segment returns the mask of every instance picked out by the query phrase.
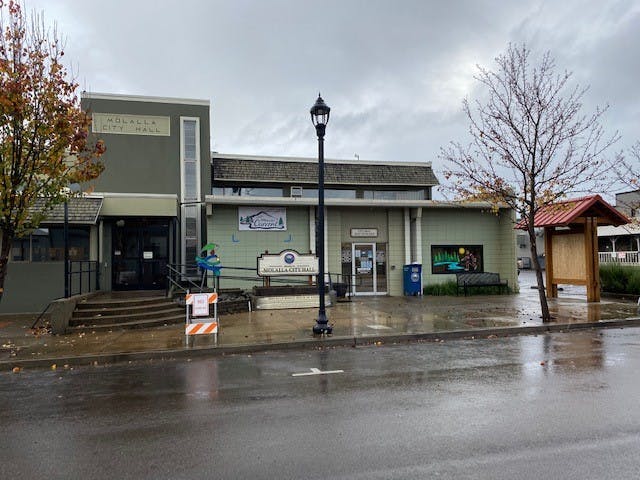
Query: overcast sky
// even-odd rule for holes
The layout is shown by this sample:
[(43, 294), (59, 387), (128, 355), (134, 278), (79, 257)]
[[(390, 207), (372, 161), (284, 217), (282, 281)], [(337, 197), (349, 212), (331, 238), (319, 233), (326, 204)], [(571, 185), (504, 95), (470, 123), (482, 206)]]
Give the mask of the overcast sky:
[(585, 114), (599, 105), (611, 105), (603, 121), (610, 134), (618, 130), (622, 136), (619, 150), (640, 140), (640, 0), (561, 1), (301, 0), (177, 0), (111, 0), (105, 1), (25, 0), (27, 8), (44, 11), (47, 23), (56, 22), (67, 43), (66, 52), (83, 91), (204, 99), (211, 101), (211, 148), (222, 153), (313, 157), (318, 154), (315, 134), (308, 113), (319, 91), (332, 110), (325, 143), (325, 155), (330, 158), (399, 161), (431, 161), (439, 172), (438, 150), (452, 140), (466, 140), (467, 123), (461, 112), (461, 99), (478, 97), (474, 76), (477, 64), (493, 68), (495, 56), (505, 51), (509, 42), (525, 42), (536, 54), (550, 50), (560, 68), (574, 72), (573, 82), (591, 86), (585, 105)]

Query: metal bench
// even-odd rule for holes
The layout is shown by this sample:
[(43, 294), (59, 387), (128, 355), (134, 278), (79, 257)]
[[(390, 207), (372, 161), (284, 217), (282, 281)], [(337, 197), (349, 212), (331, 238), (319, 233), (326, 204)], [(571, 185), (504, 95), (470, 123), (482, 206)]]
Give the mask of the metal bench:
[(462, 272), (456, 273), (457, 287), (457, 294), (461, 288), (464, 290), (465, 296), (467, 296), (469, 287), (498, 287), (508, 289), (508, 282), (505, 280), (500, 280), (499, 273), (485, 272)]

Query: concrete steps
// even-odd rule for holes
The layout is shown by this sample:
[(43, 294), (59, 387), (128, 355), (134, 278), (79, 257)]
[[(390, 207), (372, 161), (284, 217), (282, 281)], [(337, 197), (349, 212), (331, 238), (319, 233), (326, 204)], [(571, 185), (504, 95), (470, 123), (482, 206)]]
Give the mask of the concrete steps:
[(150, 296), (148, 292), (142, 292), (138, 296), (128, 291), (128, 295), (97, 296), (77, 305), (69, 324), (69, 331), (74, 332), (137, 328), (142, 328), (181, 323), (185, 321), (185, 309), (166, 297)]

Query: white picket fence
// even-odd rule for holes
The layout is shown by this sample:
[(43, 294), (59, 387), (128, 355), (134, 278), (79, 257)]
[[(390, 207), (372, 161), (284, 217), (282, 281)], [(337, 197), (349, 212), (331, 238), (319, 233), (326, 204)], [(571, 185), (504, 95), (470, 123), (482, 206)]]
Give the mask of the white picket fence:
[(600, 264), (609, 264), (614, 263), (624, 265), (629, 265), (640, 266), (640, 252), (599, 252), (599, 260)]

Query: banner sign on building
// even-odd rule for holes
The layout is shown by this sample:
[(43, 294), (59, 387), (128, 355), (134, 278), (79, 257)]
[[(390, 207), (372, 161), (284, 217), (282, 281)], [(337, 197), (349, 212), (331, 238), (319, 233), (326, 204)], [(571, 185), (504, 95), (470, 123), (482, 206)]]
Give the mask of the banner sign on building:
[(133, 115), (127, 114), (96, 113), (92, 113), (92, 133), (98, 133), (157, 136), (170, 136), (170, 117), (166, 116)]
[(258, 259), (257, 272), (259, 276), (280, 276), (303, 275), (317, 275), (319, 272), (319, 264), (318, 259), (315, 255), (309, 254), (300, 254), (294, 250), (285, 250), (277, 254), (262, 254)]
[(286, 208), (282, 207), (238, 207), (239, 223), (239, 231), (286, 231), (287, 227)]

